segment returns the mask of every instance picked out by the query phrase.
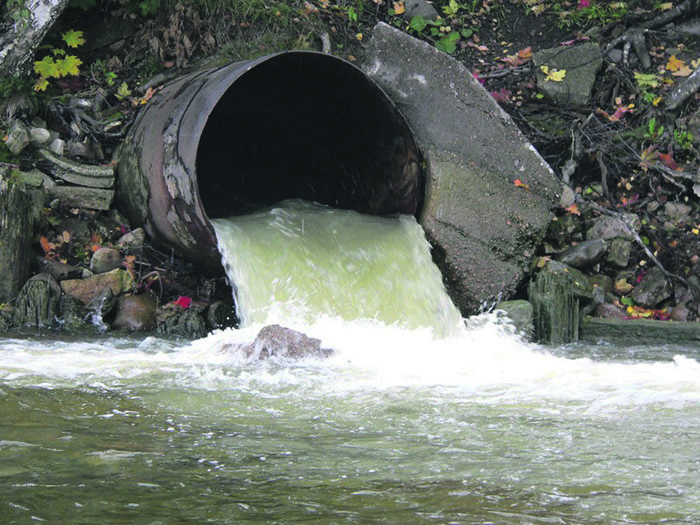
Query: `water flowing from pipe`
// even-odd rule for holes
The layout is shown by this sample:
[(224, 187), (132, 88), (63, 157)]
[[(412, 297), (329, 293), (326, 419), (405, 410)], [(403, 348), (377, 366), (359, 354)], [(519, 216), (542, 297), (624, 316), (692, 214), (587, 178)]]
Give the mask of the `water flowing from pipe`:
[(464, 327), (461, 316), (447, 294), (438, 269), (431, 260), (430, 247), (419, 224), (412, 216), (378, 217), (297, 200), (289, 200), (267, 210), (239, 217), (213, 220), (228, 277), (235, 287), (236, 300), (243, 327), (258, 323), (278, 323), (289, 325), (309, 323), (321, 317), (339, 317), (346, 320), (372, 319), (387, 325), (396, 325), (411, 329), (423, 327), (432, 329), (438, 336), (455, 335)]

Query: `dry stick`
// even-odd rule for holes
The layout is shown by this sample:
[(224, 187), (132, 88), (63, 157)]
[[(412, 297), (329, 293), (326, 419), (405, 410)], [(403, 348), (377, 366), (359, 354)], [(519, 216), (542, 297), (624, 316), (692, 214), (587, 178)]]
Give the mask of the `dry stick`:
[(667, 111), (674, 111), (678, 108), (693, 94), (700, 89), (700, 66), (698, 66), (693, 73), (682, 82), (674, 86), (670, 91), (664, 103), (664, 105)]
[(604, 48), (606, 53), (621, 43), (624, 43), (625, 59), (626, 64), (626, 55), (628, 54), (630, 45), (634, 48), (641, 61), (643, 69), (649, 69), (651, 65), (650, 57), (646, 47), (643, 35), (650, 29), (662, 26), (678, 18), (682, 17), (700, 10), (700, 0), (686, 0), (686, 1), (667, 11), (647, 21), (629, 29), (611, 42)]

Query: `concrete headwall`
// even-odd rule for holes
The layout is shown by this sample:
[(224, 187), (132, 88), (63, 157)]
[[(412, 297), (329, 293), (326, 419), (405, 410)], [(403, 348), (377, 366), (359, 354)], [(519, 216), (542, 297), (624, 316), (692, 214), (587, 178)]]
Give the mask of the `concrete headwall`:
[(425, 197), (420, 221), (434, 249), (434, 257), (442, 272), (451, 296), (464, 314), (474, 313), (490, 303), (513, 293), (526, 276), (536, 246), (542, 239), (559, 199), (560, 184), (551, 169), (491, 96), (462, 64), (431, 46), (381, 22), (374, 28), (371, 41), (361, 68), (387, 93), (407, 120), (425, 160)]

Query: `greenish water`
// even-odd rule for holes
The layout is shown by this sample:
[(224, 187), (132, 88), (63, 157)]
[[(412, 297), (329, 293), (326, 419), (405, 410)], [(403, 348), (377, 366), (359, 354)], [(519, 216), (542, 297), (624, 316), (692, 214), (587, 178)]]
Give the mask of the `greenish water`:
[[(334, 353), (330, 358), (252, 360), (240, 350), (270, 317), (238, 330), (219, 331), (194, 342), (147, 338), (85, 340), (0, 338), (0, 523), (438, 523), (697, 523), (700, 519), (700, 366), (697, 349), (666, 345), (643, 347), (623, 344), (577, 345), (548, 350), (525, 342), (495, 313), (471, 319), (458, 329), (437, 319), (417, 321), (410, 308), (395, 310), (390, 321), (377, 319), (370, 307), (347, 319), (308, 308), (268, 308), (265, 315), (287, 315), (281, 321), (322, 340)], [(413, 283), (417, 297), (445, 292), (430, 283), (427, 291)], [(336, 289), (337, 302), (354, 301), (355, 294)], [(275, 259), (280, 255), (267, 245), (260, 256)], [(412, 226), (389, 225), (401, 235)]]

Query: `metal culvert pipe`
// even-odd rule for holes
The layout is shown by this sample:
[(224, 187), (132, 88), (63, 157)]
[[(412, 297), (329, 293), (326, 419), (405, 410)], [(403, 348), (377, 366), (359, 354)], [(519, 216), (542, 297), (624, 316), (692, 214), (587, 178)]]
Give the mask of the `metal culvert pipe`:
[(182, 257), (218, 274), (223, 271), (210, 218), (241, 214), (291, 198), (301, 198), (370, 214), (418, 214), (423, 200), (422, 158), (407, 123), (386, 94), (362, 71), (347, 61), (319, 52), (289, 51), (249, 61), (200, 71), (182, 77), (160, 90), (140, 113), (121, 148), (116, 191), (117, 202), (133, 225), (143, 225), (154, 242), (171, 247)]

